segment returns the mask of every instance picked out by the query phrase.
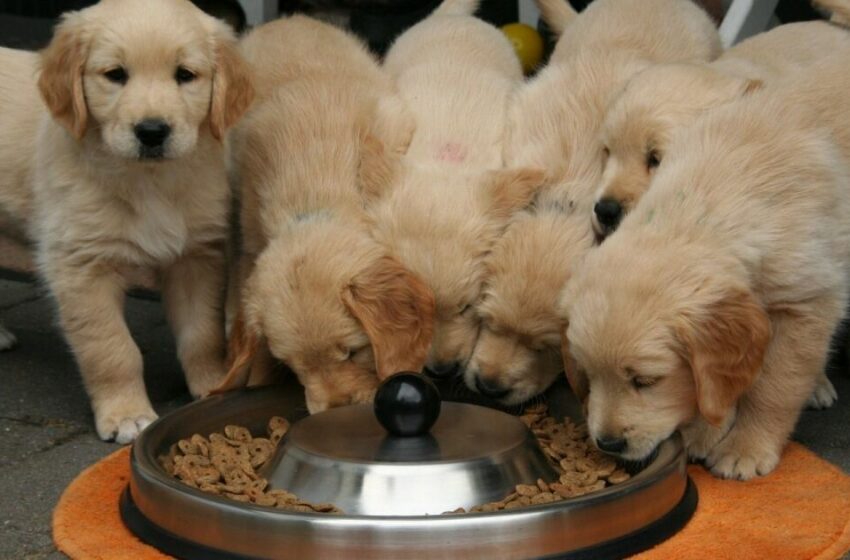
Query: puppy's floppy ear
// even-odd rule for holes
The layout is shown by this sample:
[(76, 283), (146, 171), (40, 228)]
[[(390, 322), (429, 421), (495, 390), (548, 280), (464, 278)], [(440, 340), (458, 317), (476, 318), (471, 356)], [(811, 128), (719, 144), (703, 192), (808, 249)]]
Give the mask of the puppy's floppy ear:
[(373, 345), (378, 378), (382, 380), (398, 371), (420, 371), (424, 366), (433, 335), (435, 303), (431, 290), (417, 277), (392, 258), (384, 256), (355, 277), (342, 293), (342, 300), (351, 313), (359, 320)]
[(520, 168), (486, 172), (483, 185), (489, 204), (490, 212), (500, 218), (507, 218), (517, 211), (529, 205), (534, 196), (543, 185), (546, 179), (545, 173), (541, 170), (532, 168)]
[(229, 370), (225, 378), (219, 386), (210, 393), (218, 394), (244, 387), (248, 384), (251, 371), (251, 367), (263, 341), (263, 337), (259, 334), (255, 328), (246, 322), (244, 311), (240, 309), (234, 320), (228, 342), (227, 362)]
[[(248, 109), (253, 101), (255, 92), (250, 68), (237, 49), (236, 43), (229, 29), (218, 29), (215, 45), (215, 65), (212, 96), (210, 110), (210, 127), (213, 137), (219, 140), (223, 138), (227, 130), (235, 124)], [(220, 24), (220, 28), (224, 28), (224, 24)]]
[(586, 402), (589, 393), (589, 389), (587, 379), (585, 375), (581, 373), (569, 349), (569, 342), (566, 333), (567, 328), (565, 325), (561, 332), (561, 354), (565, 373), (570, 386), (573, 392), (582, 403)]
[(676, 327), (676, 332), (684, 350), (684, 357), (691, 367), (695, 382), (698, 408), (702, 416), (713, 425), (720, 425), (737, 401), (755, 380), (761, 368), (771, 335), (771, 327), (768, 315), (747, 289), (735, 289), (727, 292), (696, 317), (686, 315)]
[(40, 75), (38, 81), (38, 88), (47, 107), (56, 121), (63, 125), (76, 139), (81, 139), (86, 132), (88, 116), (83, 83), (83, 77), (88, 48), (84, 28), (83, 16), (77, 13), (71, 13), (56, 27), (54, 36), (49, 45), (40, 53)]

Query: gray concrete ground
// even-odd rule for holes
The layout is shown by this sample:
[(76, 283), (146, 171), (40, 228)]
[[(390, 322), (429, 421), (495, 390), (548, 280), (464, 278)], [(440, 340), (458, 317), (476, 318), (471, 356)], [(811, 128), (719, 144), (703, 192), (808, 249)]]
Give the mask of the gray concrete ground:
[[(117, 449), (118, 445), (101, 442), (95, 434), (87, 399), (71, 356), (55, 324), (52, 304), (41, 289), (31, 284), (0, 280), (0, 319), (18, 335), (20, 344), (15, 350), (0, 354), (0, 559), (51, 559), (65, 558), (53, 547), (50, 529), (51, 513), (63, 489), (81, 470)], [(173, 342), (158, 302), (129, 298), (126, 317), (145, 357), (146, 382), (157, 411), (162, 414), (190, 400), (175, 356)], [(795, 437), (822, 456), (850, 472), (850, 377), (837, 373), (833, 377), (841, 399), (832, 410), (805, 412)]]

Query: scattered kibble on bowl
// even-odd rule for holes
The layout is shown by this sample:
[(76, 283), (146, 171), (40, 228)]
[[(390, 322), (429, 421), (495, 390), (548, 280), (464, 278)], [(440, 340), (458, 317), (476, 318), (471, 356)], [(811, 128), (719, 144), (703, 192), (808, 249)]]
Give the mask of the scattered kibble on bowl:
[[(167, 473), (189, 486), (234, 500), (291, 511), (338, 514), (343, 512), (332, 504), (314, 504), (301, 500), (293, 494), (281, 489), (268, 489), (268, 482), (257, 473), (272, 456), (276, 447), (289, 429), (289, 421), (280, 417), (271, 417), (267, 427), (267, 437), (254, 437), (245, 427), (226, 425), (222, 433), (212, 433), (207, 437), (197, 434), (173, 444), (168, 453), (159, 457), (160, 464)], [(588, 438), (586, 427), (567, 420), (559, 421), (548, 415), (545, 403), (526, 408), (520, 418), (532, 431), (559, 478), (550, 484), (542, 480), (519, 485), (501, 501), (479, 505), (468, 509), (461, 508), (445, 513), (456, 514), (498, 511), (549, 503), (583, 495), (626, 481), (631, 476), (612, 459), (595, 448)]]

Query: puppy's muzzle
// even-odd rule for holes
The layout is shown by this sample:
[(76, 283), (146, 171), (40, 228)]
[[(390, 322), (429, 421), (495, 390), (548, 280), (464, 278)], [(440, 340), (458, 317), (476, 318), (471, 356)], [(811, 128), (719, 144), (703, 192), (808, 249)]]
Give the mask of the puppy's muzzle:
[(428, 366), (425, 367), (426, 374), (430, 377), (437, 379), (447, 379), (452, 378), (458, 375), (460, 368), (460, 362), (450, 362), (448, 363), (440, 363)]
[(475, 381), (475, 385), (478, 392), (483, 395), (492, 399), (500, 399), (506, 397), (511, 391), (511, 389), (504, 387), (496, 381), (491, 379), (486, 379), (476, 374)]
[(146, 119), (141, 121), (134, 126), (134, 133), (140, 144), (139, 153), (141, 159), (154, 159), (163, 158), (165, 151), (165, 144), (170, 135), (172, 130), (169, 124), (161, 119)]
[(597, 447), (604, 452), (615, 455), (623, 453), (628, 448), (628, 443), (626, 439), (617, 437), (598, 437), (595, 441)]
[(606, 235), (611, 233), (618, 227), (623, 215), (623, 209), (621, 205), (617, 200), (610, 198), (603, 198), (594, 205), (594, 212), (598, 222), (603, 229)]

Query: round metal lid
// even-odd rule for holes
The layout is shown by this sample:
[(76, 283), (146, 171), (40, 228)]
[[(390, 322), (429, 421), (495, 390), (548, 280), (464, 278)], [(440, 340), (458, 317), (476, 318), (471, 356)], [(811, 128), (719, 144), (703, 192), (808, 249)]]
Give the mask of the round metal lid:
[(419, 436), (398, 436), (388, 433), (376, 418), (371, 406), (361, 405), (336, 408), (308, 417), (294, 424), (274, 456), (261, 473), (269, 482), (271, 488), (284, 489), (314, 503), (332, 503), (347, 513), (363, 515), (413, 515), (438, 514), (502, 499), (518, 484), (541, 479), (552, 481), (556, 476), (531, 433), (517, 418), (499, 411), (469, 404), (443, 403), (442, 412), (430, 432)]
[(350, 406), (332, 409), (306, 418), (294, 424), (288, 435), (287, 445), (309, 454), (342, 462), (385, 463), (461, 462), (485, 458), (493, 458), (522, 446), (528, 436), (528, 429), (518, 418), (496, 410), (474, 405), (455, 403), (444, 403), (439, 417), (429, 434), (416, 437), (392, 436), (380, 425), (369, 405)]

